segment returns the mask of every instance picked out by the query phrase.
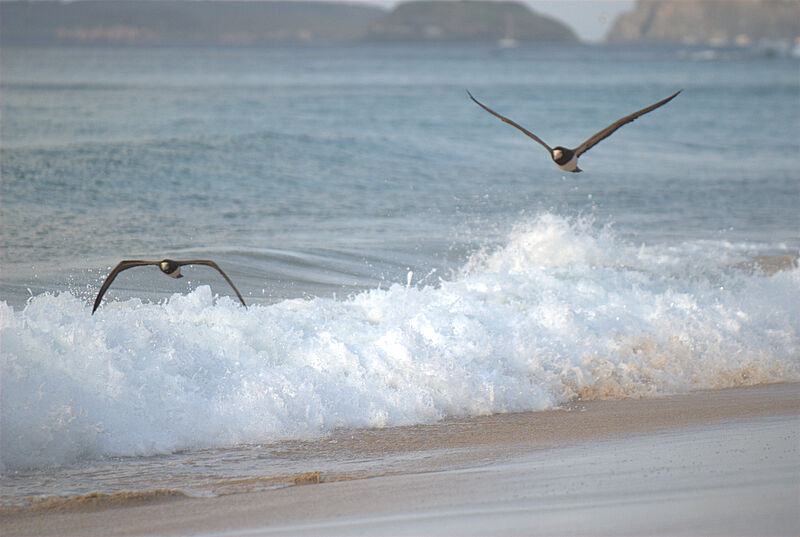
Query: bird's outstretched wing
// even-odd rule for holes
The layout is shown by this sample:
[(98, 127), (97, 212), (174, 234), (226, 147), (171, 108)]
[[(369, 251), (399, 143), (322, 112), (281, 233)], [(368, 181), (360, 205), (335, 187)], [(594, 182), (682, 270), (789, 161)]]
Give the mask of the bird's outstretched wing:
[(238, 290), (233, 283), (220, 267), (214, 262), (210, 260), (189, 260), (187, 261), (177, 261), (178, 265), (182, 266), (194, 264), (201, 265), (206, 265), (211, 267), (217, 270), (229, 284), (232, 287), (243, 306), (246, 308), (246, 304)]
[[(92, 312), (92, 315), (99, 306), (103, 296), (118, 274), (123, 271), (133, 267), (151, 265), (159, 266), (161, 262), (157, 261), (137, 260), (123, 260), (111, 271), (102, 285), (96, 298)], [(178, 266), (182, 266), (194, 264), (205, 265), (209, 266), (217, 270), (229, 284), (232, 287), (243, 306), (247, 307), (246, 304), (238, 290), (229, 278), (216, 263), (210, 260), (189, 260), (187, 261), (176, 261)]]
[(100, 304), (103, 296), (114, 280), (119, 273), (130, 268), (139, 266), (154, 265), (158, 266), (159, 262), (157, 261), (133, 260), (123, 260), (114, 267), (105, 280), (100, 289), (96, 298), (92, 312), (92, 315), (94, 313)]
[(677, 96), (683, 90), (680, 90), (670, 96), (654, 104), (637, 111), (618, 120), (604, 129), (596, 133), (580, 145), (574, 150), (576, 157), (584, 153), (601, 141), (609, 136), (618, 129), (624, 125), (633, 121), (639, 117), (667, 103)]
[(535, 135), (515, 122), (495, 112), (474, 98), (471, 93), (467, 89), (467, 92), (470, 98), (483, 109), (505, 122), (515, 127), (547, 149), (552, 155), (552, 149), (545, 142)]

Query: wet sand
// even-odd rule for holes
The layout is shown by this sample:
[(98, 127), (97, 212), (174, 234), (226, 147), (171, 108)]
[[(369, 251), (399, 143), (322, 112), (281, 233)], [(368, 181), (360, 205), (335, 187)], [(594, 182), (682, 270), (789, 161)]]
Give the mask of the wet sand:
[[(111, 495), (93, 495), (3, 510), (0, 534), (5, 535), (534, 535), (546, 534), (635, 535), (800, 535), (800, 384), (777, 384), (648, 399), (576, 403), (570, 409), (454, 420), (432, 425), (342, 432), (324, 440), (301, 444), (310, 454), (321, 451), (342, 462), (335, 471), (309, 472), (286, 480), (293, 485), (266, 491), (229, 494), (213, 498), (190, 498), (170, 490)], [(373, 475), (349, 471), (347, 460), (385, 456), (402, 462)]]

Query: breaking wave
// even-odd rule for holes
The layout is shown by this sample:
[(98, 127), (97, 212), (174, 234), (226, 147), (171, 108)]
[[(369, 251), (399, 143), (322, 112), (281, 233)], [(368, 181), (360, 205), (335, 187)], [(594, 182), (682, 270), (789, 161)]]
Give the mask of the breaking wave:
[(792, 262), (745, 263), (747, 246), (712, 241), (652, 246), (626, 244), (608, 228), (596, 229), (590, 222), (546, 214), (517, 225), (502, 246), (475, 253), (455, 277), (425, 287), (402, 284), (358, 293), (346, 299), (316, 298), (243, 308), (228, 297), (215, 299), (207, 285), (157, 304), (134, 299), (108, 303), (92, 317), (90, 305), (69, 293), (37, 295), (19, 312), (2, 302), (2, 471), (67, 464), (107, 456), (143, 456), (186, 449), (319, 436), (340, 427), (373, 427), (430, 422), (448, 417), (548, 409), (574, 399), (635, 397), (800, 379), (800, 269)]

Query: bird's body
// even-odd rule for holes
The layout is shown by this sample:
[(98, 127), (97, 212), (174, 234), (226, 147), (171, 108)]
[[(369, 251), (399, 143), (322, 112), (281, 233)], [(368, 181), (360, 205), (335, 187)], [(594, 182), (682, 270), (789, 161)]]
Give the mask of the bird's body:
[(467, 90), (469, 97), (477, 104), (486, 111), (518, 129), (544, 147), (549, 153), (554, 163), (562, 170), (575, 173), (583, 171), (578, 167), (578, 159), (581, 155), (612, 134), (622, 126), (633, 121), (639, 117), (667, 103), (679, 94), (682, 89), (672, 95), (654, 104), (621, 118), (604, 129), (594, 134), (580, 145), (573, 149), (557, 146), (552, 148), (537, 136), (510, 119), (495, 112), (480, 102)]
[(133, 260), (123, 260), (111, 271), (102, 285), (96, 298), (92, 312), (92, 315), (99, 306), (103, 296), (118, 274), (123, 271), (134, 267), (143, 266), (155, 265), (166, 275), (173, 278), (179, 278), (183, 277), (180, 270), (182, 266), (196, 264), (209, 266), (217, 270), (230, 285), (233, 289), (242, 304), (247, 307), (240, 293), (233, 283), (217, 264), (209, 260), (197, 260), (177, 261), (169, 259), (165, 259), (161, 261)]
[(166, 275), (176, 279), (183, 277), (180, 270), (180, 265), (177, 261), (166, 259), (158, 263), (160, 270)]
[(578, 158), (574, 151), (563, 147), (558, 146), (553, 148), (552, 157), (555, 164), (562, 170), (570, 172), (581, 172), (582, 170), (577, 166)]

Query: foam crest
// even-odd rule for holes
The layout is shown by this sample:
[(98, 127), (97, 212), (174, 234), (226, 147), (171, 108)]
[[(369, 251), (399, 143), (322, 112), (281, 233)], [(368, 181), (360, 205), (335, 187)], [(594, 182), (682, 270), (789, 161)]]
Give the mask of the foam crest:
[(587, 217), (571, 221), (562, 217), (549, 213), (544, 213), (531, 221), (527, 221), (516, 224), (510, 234), (506, 245), (502, 248), (490, 253), (483, 251), (473, 256), (464, 268), (464, 275), (476, 271), (503, 272), (515, 273), (522, 272), (541, 266), (557, 267), (578, 263), (594, 265), (603, 263), (607, 258), (609, 247), (613, 245), (609, 229), (605, 227), (599, 234), (592, 229), (593, 220)]
[[(695, 246), (665, 248), (632, 246), (614, 238), (609, 229), (594, 230), (590, 223), (545, 215), (516, 228), (505, 245), (476, 255), (457, 278), (424, 288), (402, 285), (360, 293), (345, 300), (318, 298), (242, 308), (228, 297), (215, 299), (207, 285), (157, 305), (135, 299), (107, 303), (92, 317), (89, 304), (68, 293), (37, 295), (19, 312), (2, 302), (2, 459), (4, 471), (70, 463), (98, 457), (147, 455), (185, 449), (318, 436), (340, 427), (372, 427), (429, 422), (449, 417), (552, 408), (571, 399), (632, 397), (798, 379), (800, 270), (794, 268), (769, 275), (724, 265), (698, 272), (694, 268), (701, 254)], [(707, 257), (730, 249), (722, 244), (703, 246)]]

